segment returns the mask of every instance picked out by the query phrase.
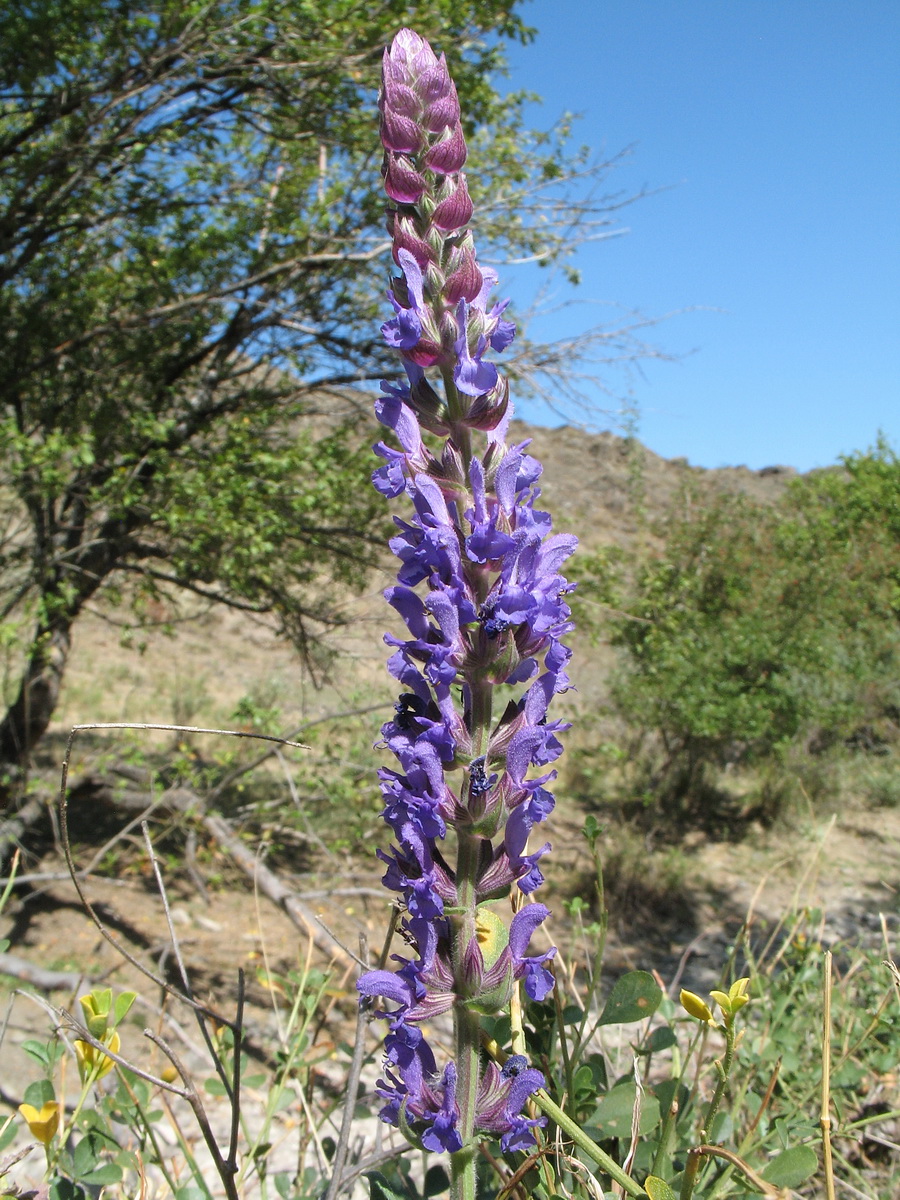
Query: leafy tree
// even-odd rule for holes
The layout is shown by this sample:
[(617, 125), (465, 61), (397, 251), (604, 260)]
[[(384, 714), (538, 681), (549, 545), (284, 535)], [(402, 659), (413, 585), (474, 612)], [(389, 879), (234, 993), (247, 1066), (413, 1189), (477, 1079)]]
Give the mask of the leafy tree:
[(667, 755), (661, 777), (685, 796), (699, 789), (706, 764), (762, 758), (805, 736), (819, 745), (858, 734), (860, 727), (890, 726), (900, 713), (897, 679), (900, 650), (900, 461), (883, 441), (872, 452), (847, 457), (843, 466), (795, 480), (779, 503), (763, 504), (745, 495), (697, 491), (682, 497), (663, 530), (663, 546), (622, 570), (599, 559), (587, 593), (600, 589), (624, 614), (613, 621), (612, 639), (624, 653), (614, 688), (615, 705), (633, 726), (657, 731)]
[[(537, 135), (522, 125), (522, 97), (502, 98), (490, 80), (502, 64), (503, 39), (531, 37), (510, 0), (379, 0), (361, 7), (354, 0), (25, 0), (0, 12), (0, 510), (0, 621), (7, 641), (21, 647), (22, 670), (0, 725), (0, 762), (21, 763), (45, 731), (57, 701), (75, 622), (87, 604), (123, 597), (139, 609), (148, 596), (192, 594), (273, 617), (308, 655), (324, 623), (337, 619), (336, 588), (358, 582), (373, 552), (373, 523), (381, 509), (370, 498), (366, 423), (341, 389), (380, 378), (387, 362), (377, 334), (388, 262), (373, 111), (382, 48), (401, 24), (411, 23), (448, 53), (469, 123), (472, 189), (480, 209), (479, 245), (497, 257), (562, 262), (623, 200), (587, 197), (583, 181), (601, 177), (604, 168), (566, 150), (565, 130)], [(572, 347), (562, 347), (539, 362), (552, 375)], [(536, 369), (526, 341), (519, 372)]]

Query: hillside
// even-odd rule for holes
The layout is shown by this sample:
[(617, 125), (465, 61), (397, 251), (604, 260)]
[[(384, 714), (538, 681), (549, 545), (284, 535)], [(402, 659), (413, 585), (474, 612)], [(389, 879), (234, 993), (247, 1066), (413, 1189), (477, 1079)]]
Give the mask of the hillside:
[[(310, 684), (290, 648), (274, 639), (265, 623), (252, 621), (241, 614), (188, 608), (171, 635), (151, 629), (133, 635), (125, 626), (125, 612), (89, 612), (77, 627), (72, 658), (54, 728), (60, 733), (74, 723), (119, 720), (222, 724), (243, 696), (276, 697), (282, 710), (303, 719), (333, 707), (336, 697), (367, 686), (381, 692), (386, 685), (381, 630), (388, 616), (380, 592), (389, 580), (390, 562), (386, 554), (385, 572), (362, 597), (347, 599), (353, 623), (333, 641), (340, 656), (333, 684), (319, 694)], [(686, 459), (663, 459), (641, 445), (610, 433), (588, 434), (573, 427), (536, 428), (517, 421), (511, 427), (511, 441), (533, 440), (531, 451), (544, 464), (543, 496), (557, 530), (575, 532), (588, 550), (604, 544), (624, 545), (666, 513), (688, 477), (709, 487), (745, 491), (760, 499), (776, 499), (794, 473), (791, 468), (774, 467), (755, 472), (740, 466), (711, 471), (689, 466)], [(179, 616), (161, 607), (156, 615), (161, 625)]]

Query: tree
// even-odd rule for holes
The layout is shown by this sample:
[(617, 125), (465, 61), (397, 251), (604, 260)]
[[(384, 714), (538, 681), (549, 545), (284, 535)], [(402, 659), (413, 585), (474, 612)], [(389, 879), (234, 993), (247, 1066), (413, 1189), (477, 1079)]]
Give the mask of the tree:
[(378, 380), (387, 360), (377, 334), (388, 266), (373, 107), (382, 47), (408, 21), (446, 51), (459, 87), (473, 152), (472, 187), (482, 214), (478, 243), (497, 256), (559, 262), (606, 225), (622, 197), (594, 198), (583, 187), (604, 169), (566, 151), (564, 131), (533, 134), (522, 125), (522, 97), (502, 98), (490, 80), (502, 63), (502, 39), (530, 37), (510, 0), (380, 0), (361, 7), (353, 0), (30, 0), (0, 13), (0, 504), (6, 519), (0, 546), (0, 620), (7, 640), (22, 646), (22, 672), (0, 725), (0, 763), (21, 764), (42, 736), (56, 706), (75, 622), (86, 606), (125, 596), (137, 614), (146, 596), (195, 594), (256, 613), (268, 613), (308, 656), (324, 623), (337, 619), (335, 590), (358, 581), (372, 554), (380, 505), (370, 498), (368, 452), (359, 415), (323, 429), (309, 418), (348, 387)]

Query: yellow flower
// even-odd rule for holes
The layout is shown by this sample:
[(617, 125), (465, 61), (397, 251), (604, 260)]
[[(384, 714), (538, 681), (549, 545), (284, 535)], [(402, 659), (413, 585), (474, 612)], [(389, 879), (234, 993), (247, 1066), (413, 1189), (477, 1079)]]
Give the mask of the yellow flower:
[(57, 1132), (59, 1124), (59, 1105), (55, 1100), (43, 1104), (39, 1111), (29, 1104), (21, 1104), (18, 1110), (27, 1124), (32, 1135), (46, 1147)]
[(714, 1020), (712, 1012), (706, 1003), (696, 994), (683, 988), (680, 993), (680, 1002), (689, 1015), (700, 1021), (713, 1024)]
[(85, 1023), (92, 1036), (102, 1039), (107, 1030), (112, 1002), (112, 989), (96, 989), (90, 993), (79, 998), (79, 1002), (82, 1008)]
[(711, 996), (719, 1005), (726, 1016), (733, 1016), (745, 1005), (749, 1002), (750, 998), (746, 993), (750, 982), (749, 977), (744, 977), (732, 984), (727, 994), (720, 991), (711, 991)]
[[(77, 1039), (74, 1044), (80, 1077), (83, 1083), (89, 1079), (98, 1080), (111, 1071), (115, 1065), (112, 1059), (89, 1043)], [(105, 1043), (113, 1053), (118, 1053), (120, 1048), (120, 1039), (117, 1032), (113, 1031), (103, 1039)]]

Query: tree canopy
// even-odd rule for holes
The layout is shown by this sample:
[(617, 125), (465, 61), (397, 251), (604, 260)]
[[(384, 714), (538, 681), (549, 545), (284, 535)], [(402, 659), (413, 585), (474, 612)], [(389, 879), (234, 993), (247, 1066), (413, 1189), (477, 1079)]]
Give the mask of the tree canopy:
[(0, 726), (0, 761), (20, 763), (48, 727), (69, 652), (72, 626), (85, 605), (122, 594), (137, 605), (146, 594), (195, 592), (216, 601), (274, 615), (280, 628), (310, 654), (323, 623), (335, 618), (335, 585), (358, 582), (372, 553), (380, 510), (368, 488), (368, 453), (355, 420), (316, 425), (308, 418), (348, 386), (375, 381), (386, 371), (379, 330), (388, 267), (374, 107), (382, 48), (399, 26), (410, 23), (448, 54), (466, 115), (482, 257), (564, 263), (581, 238), (593, 236), (620, 200), (589, 197), (583, 184), (600, 170), (566, 148), (565, 130), (532, 134), (522, 122), (523, 97), (502, 97), (494, 84), (506, 39), (531, 36), (510, 0), (385, 0), (363, 6), (347, 0), (30, 0), (0, 12), (0, 510), (0, 621), (23, 666)]

